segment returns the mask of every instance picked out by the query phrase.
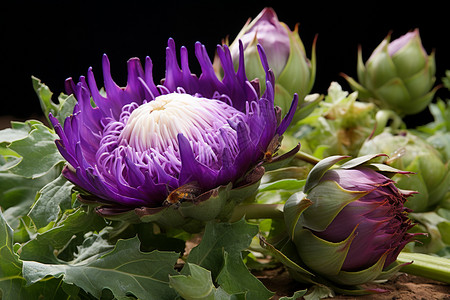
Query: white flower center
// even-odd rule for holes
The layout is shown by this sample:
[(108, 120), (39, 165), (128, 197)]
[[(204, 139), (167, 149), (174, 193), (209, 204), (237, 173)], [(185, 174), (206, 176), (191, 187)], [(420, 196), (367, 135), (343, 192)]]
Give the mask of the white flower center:
[(133, 110), (127, 121), (125, 126), (120, 135), (119, 140), (125, 142), (139, 152), (143, 152), (147, 150), (156, 150), (159, 154), (171, 149), (178, 152), (178, 143), (177, 136), (180, 132), (191, 142), (194, 152), (197, 152), (199, 144), (201, 149), (207, 144), (217, 155), (217, 148), (222, 148), (224, 140), (221, 133), (224, 129), (229, 133), (231, 129), (227, 121), (244, 114), (227, 104), (217, 100), (197, 97), (187, 94), (175, 93), (158, 96), (154, 100), (140, 106)]

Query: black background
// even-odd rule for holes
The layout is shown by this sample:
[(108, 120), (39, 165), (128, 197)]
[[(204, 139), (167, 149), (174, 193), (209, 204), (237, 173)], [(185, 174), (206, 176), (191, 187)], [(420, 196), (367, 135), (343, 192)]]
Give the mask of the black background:
[[(446, 69), (450, 69), (450, 26), (448, 9), (443, 6), (446, 2), (420, 1), (397, 2), (371, 1), (351, 2), (338, 1), (328, 2), (295, 1), (106, 1), (88, 1), (28, 2), (16, 1), (1, 8), (1, 87), (0, 91), (1, 107), (0, 115), (10, 115), (20, 119), (40, 114), (40, 107), (31, 83), (31, 75), (36, 76), (51, 88), (55, 96), (64, 91), (64, 80), (68, 77), (76, 78), (86, 74), (88, 68), (92, 65), (99, 87), (102, 83), (101, 62), (102, 53), (106, 53), (110, 59), (113, 77), (120, 86), (126, 85), (126, 61), (131, 57), (139, 57), (142, 61), (147, 55), (152, 58), (154, 65), (154, 79), (164, 78), (165, 48), (169, 37), (174, 38), (178, 48), (183, 44), (190, 50), (191, 70), (199, 73), (193, 52), (195, 42), (199, 41), (206, 45), (211, 58), (217, 45), (228, 34), (231, 42), (249, 17), (254, 18), (266, 6), (273, 7), (281, 20), (293, 30), (295, 23), (300, 23), (299, 32), (309, 57), (314, 36), (318, 33), (317, 52), (317, 70), (316, 81), (312, 92), (325, 93), (331, 81), (337, 81), (347, 90), (351, 90), (339, 73), (343, 72), (355, 78), (358, 45), (362, 45), (364, 61), (389, 32), (396, 38), (410, 30), (419, 28), (423, 44), (428, 53), (435, 50), (437, 66), (437, 83), (440, 83)], [(416, 123), (428, 121), (429, 116), (424, 113), (408, 118)], [(447, 91), (441, 88), (436, 96), (447, 97)]]

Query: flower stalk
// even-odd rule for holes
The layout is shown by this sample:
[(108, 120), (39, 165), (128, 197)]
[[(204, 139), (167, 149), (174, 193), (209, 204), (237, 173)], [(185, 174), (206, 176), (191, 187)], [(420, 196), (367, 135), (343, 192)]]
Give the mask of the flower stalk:
[(250, 204), (243, 204), (236, 206), (231, 217), (230, 218), (230, 222), (235, 222), (245, 217), (245, 219), (283, 219), (283, 204), (263, 204), (254, 203)]
[[(445, 258), (421, 253), (414, 253), (402, 252), (397, 256), (397, 261), (402, 264), (406, 264), (401, 268), (401, 271), (406, 273), (423, 277), (443, 282), (450, 284), (450, 259)], [(407, 264), (412, 261), (414, 263)]]
[(391, 121), (390, 128), (395, 131), (403, 127), (404, 127), (404, 123), (400, 116), (398, 114), (391, 110), (386, 109), (382, 109), (377, 112), (375, 116), (376, 122), (376, 128), (374, 134), (373, 132), (373, 136), (375, 136), (383, 132), (387, 125), (389, 121)]
[(310, 164), (315, 165), (321, 160), (305, 152), (301, 151), (299, 151), (295, 156), (296, 159), (301, 160)]

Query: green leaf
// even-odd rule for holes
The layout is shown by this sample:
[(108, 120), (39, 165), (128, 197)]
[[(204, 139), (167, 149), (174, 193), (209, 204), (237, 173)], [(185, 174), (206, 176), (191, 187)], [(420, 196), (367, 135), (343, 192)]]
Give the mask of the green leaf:
[(67, 211), (57, 223), (51, 228), (44, 232), (37, 234), (35, 238), (24, 244), (21, 249), (21, 260), (32, 260), (47, 263), (60, 263), (60, 261), (55, 257), (70, 241), (76, 234), (83, 234), (89, 231), (99, 230), (105, 225), (104, 220), (92, 211), (86, 211), (81, 207), (80, 207), (73, 211)]
[(250, 224), (241, 219), (240, 221), (233, 223), (215, 223), (211, 222), (207, 223), (202, 241), (199, 245), (192, 249), (187, 260), (188, 263), (193, 263), (203, 267), (211, 271), (213, 278), (216, 278), (219, 273), (224, 263), (223, 250), (231, 254), (239, 253), (249, 246), (253, 238), (258, 232), (258, 226)]
[(45, 116), (48, 116), (50, 112), (51, 113), (55, 115), (58, 108), (58, 107), (51, 99), (51, 98), (53, 94), (50, 90), (45, 84), (41, 83), (40, 79), (36, 78), (37, 77), (32, 76), (32, 81), (33, 87), (39, 99), (41, 106), (43, 112)]
[(11, 128), (7, 128), (0, 131), (0, 172), (6, 171), (18, 164), (22, 158), (14, 151), (7, 147), (13, 142), (18, 141), (28, 137), (29, 133), (33, 128), (31, 127), (35, 124), (42, 124), (38, 121), (30, 120), (24, 123), (20, 122), (11, 122)]
[(23, 275), (29, 285), (41, 280), (47, 276), (52, 276), (57, 278), (62, 277), (63, 281), (70, 284), (74, 284), (99, 299), (103, 289), (109, 289), (116, 298), (123, 299), (129, 296), (133, 296), (142, 300), (149, 299), (174, 299), (176, 296), (174, 290), (169, 287), (169, 275), (175, 275), (174, 266), (179, 255), (174, 252), (166, 252), (154, 251), (150, 253), (144, 253), (139, 250), (139, 239), (137, 237), (127, 240), (119, 240), (115, 246), (114, 250), (95, 260), (87, 263), (79, 262), (81, 263), (71, 265), (63, 264), (45, 264), (33, 261), (24, 261), (23, 266)]
[(50, 131), (50, 129), (42, 124), (35, 124), (27, 137), (23, 139), (12, 142), (8, 147), (23, 157), (22, 160), (16, 165), (10, 169), (10, 172), (28, 178), (37, 178), (44, 175), (56, 165), (64, 161), (57, 148), (54, 142), (58, 137), (58, 136)]
[(315, 300), (327, 298), (333, 298), (335, 295), (334, 291), (330, 288), (326, 286), (322, 285), (315, 285), (308, 289), (308, 292), (304, 297), (305, 300)]
[(188, 269), (189, 275), (174, 275), (169, 277), (170, 286), (176, 290), (180, 296), (187, 300), (203, 299), (207, 300), (211, 300), (215, 299), (215, 293), (216, 289), (212, 281), (211, 272), (197, 265), (193, 264), (187, 263), (183, 269), (183, 270)]
[(68, 96), (64, 94), (60, 94), (58, 98), (59, 104), (54, 103), (51, 98), (53, 94), (50, 90), (48, 86), (44, 84), (36, 77), (32, 76), (32, 81), (33, 87), (39, 99), (41, 106), (42, 110), (48, 121), (49, 121), (48, 117), (50, 113), (57, 118), (60, 123), (64, 124), (64, 119), (73, 113), (73, 109), (77, 102), (73, 95)]
[(73, 254), (74, 258), (69, 264), (76, 264), (82, 262), (86, 263), (89, 260), (93, 260), (97, 258), (101, 255), (114, 249), (114, 245), (111, 245), (108, 241), (112, 232), (114, 231), (114, 228), (110, 226), (107, 226), (98, 233), (88, 232), (90, 233), (85, 234), (86, 237), (82, 244), (76, 247), (77, 251)]
[(154, 250), (167, 251), (173, 251), (183, 253), (185, 249), (185, 240), (189, 239), (189, 237), (185, 239), (170, 236), (166, 233), (162, 233), (156, 234), (153, 231), (154, 223), (142, 223), (134, 225), (135, 231), (136, 231), (141, 242), (141, 249), (146, 252), (149, 252)]
[(72, 189), (74, 185), (65, 179), (62, 174), (57, 178), (49, 183), (40, 190), (36, 196), (37, 199), (30, 211), (29, 215), (33, 221), (37, 228), (41, 228), (58, 219), (61, 213), (67, 209), (71, 208), (72, 196)]
[(274, 295), (274, 293), (269, 291), (254, 275), (252, 275), (244, 263), (240, 252), (232, 254), (225, 251), (224, 254), (224, 265), (217, 279), (218, 284), (227, 292), (230, 294), (235, 294), (245, 292), (247, 300), (257, 300), (268, 299)]
[(61, 125), (63, 125), (65, 120), (68, 116), (72, 115), (74, 107), (77, 103), (77, 102), (74, 96), (72, 95), (66, 96), (68, 95), (62, 94), (58, 97), (59, 103), (60, 103), (57, 111), (55, 117), (57, 118)]
[(0, 144), (5, 143), (9, 144), (9, 143), (26, 138), (28, 134), (31, 129), (31, 127), (28, 122), (26, 123), (22, 123), (27, 126), (21, 126), (17, 128), (8, 128), (1, 130), (0, 131)]
[(18, 255), (14, 252), (13, 247), (13, 231), (6, 221), (0, 209), (0, 288), (1, 294), (4, 299), (12, 299), (11, 295), (12, 296), (16, 294), (20, 289), (22, 285), (23, 281), (21, 275), (22, 265), (19, 260)]
[(0, 206), (4, 209), (3, 213), (6, 220), (14, 229), (19, 226), (20, 218), (26, 215), (29, 211), (32, 205), (35, 200), (35, 196), (38, 190), (57, 176), (58, 170), (53, 169), (44, 176), (34, 179), (27, 178), (17, 175), (5, 172), (5, 173), (0, 172)]
[(33, 286), (27, 287), (25, 279), (22, 276), (22, 263), (13, 248), (13, 233), (12, 228), (8, 225), (0, 210), (0, 299), (7, 300), (18, 300), (41, 299), (53, 299), (57, 300), (67, 298), (65, 293), (61, 287), (61, 284), (60, 280), (47, 280), (40, 282)]
[(295, 300), (300, 299), (306, 294), (307, 290), (307, 289), (304, 290), (296, 291), (293, 295), (292, 297), (285, 296), (280, 298), (279, 300)]

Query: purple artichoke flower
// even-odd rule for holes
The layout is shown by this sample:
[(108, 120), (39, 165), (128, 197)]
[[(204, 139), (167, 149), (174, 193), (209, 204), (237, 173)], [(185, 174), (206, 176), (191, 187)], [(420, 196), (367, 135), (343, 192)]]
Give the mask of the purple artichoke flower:
[[(57, 147), (68, 163), (63, 172), (65, 177), (87, 193), (81, 193), (81, 199), (104, 204), (96, 210), (102, 215), (111, 217), (132, 210), (140, 216), (168, 214), (168, 207), (178, 220), (187, 217), (205, 219), (215, 218), (226, 201), (213, 212), (204, 213), (200, 216), (192, 211), (192, 205), (201, 207), (200, 202), (207, 202), (199, 195), (217, 196), (212, 190), (226, 185), (240, 186), (250, 181), (243, 176), (263, 163), (268, 147), (282, 135), (290, 123), (298, 101), (297, 96), (293, 99), (291, 109), (282, 121), (279, 109), (274, 108), (274, 77), (268, 66), (263, 49), (259, 48), (267, 77), (267, 90), (260, 97), (259, 86), (254, 82), (249, 82), (245, 75), (243, 51), (241, 44), (240, 68), (235, 73), (229, 49), (218, 45), (217, 50), (225, 75), (222, 81), (217, 78), (205, 47), (197, 42), (195, 46), (195, 53), (202, 71), (200, 76), (191, 73), (188, 64), (188, 54), (185, 47), (181, 48), (181, 69), (179, 65), (174, 41), (170, 38), (166, 50), (166, 76), (160, 85), (155, 85), (152, 74), (153, 63), (148, 56), (143, 69), (138, 58), (131, 58), (128, 62), (127, 87), (118, 87), (111, 77), (109, 60), (105, 54), (102, 62), (105, 93), (99, 92), (91, 67), (86, 78), (82, 76), (77, 84), (70, 77), (66, 82), (67, 91), (74, 94), (78, 102), (71, 116), (66, 119), (63, 126), (51, 115), (51, 121), (60, 139), (56, 141)], [(181, 201), (173, 209), (169, 197), (174, 197)], [(261, 175), (250, 179), (255, 184)], [(177, 222), (165, 221), (172, 225)], [(188, 187), (180, 192), (181, 187)]]
[(291, 238), (295, 245), (301, 261), (313, 272), (336, 283), (346, 285), (356, 285), (387, 277), (398, 269), (400, 265), (394, 263), (399, 253), (417, 234), (407, 233), (413, 225), (408, 216), (409, 209), (403, 206), (407, 197), (415, 192), (398, 189), (390, 178), (385, 176), (400, 173), (406, 174), (410, 172), (403, 172), (385, 165), (370, 163), (370, 160), (380, 155), (368, 155), (351, 160), (335, 168), (330, 168), (346, 156), (334, 156), (324, 159), (315, 166), (308, 176), (303, 192), (296, 193), (286, 202), (284, 211), (286, 224)]

